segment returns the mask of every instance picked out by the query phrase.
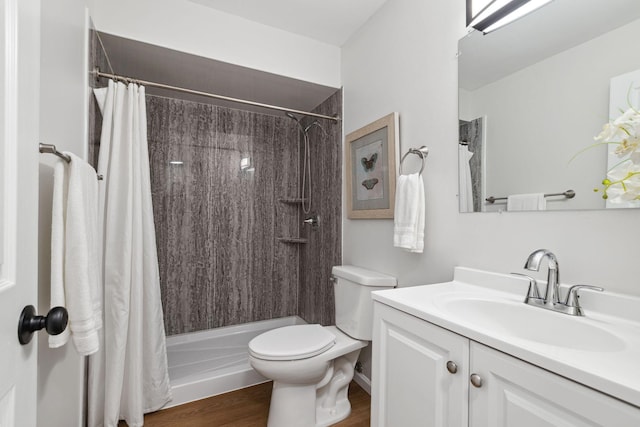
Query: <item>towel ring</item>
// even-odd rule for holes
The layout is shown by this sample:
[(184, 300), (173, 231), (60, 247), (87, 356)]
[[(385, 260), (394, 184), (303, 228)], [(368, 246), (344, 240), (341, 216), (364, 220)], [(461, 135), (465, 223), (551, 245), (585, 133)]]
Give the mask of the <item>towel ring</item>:
[(426, 158), (428, 155), (429, 150), (426, 146), (422, 146), (418, 149), (414, 148), (409, 149), (408, 152), (403, 155), (400, 161), (400, 175), (402, 175), (402, 164), (406, 157), (410, 154), (414, 154), (418, 155), (421, 159), (422, 163), (420, 170), (418, 173), (422, 175), (426, 162)]

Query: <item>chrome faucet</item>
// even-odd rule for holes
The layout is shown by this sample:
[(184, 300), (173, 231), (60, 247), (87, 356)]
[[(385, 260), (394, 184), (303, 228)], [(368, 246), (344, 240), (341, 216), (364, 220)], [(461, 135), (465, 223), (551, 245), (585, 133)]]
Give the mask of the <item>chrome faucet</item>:
[[(559, 291), (560, 274), (559, 273), (559, 266), (557, 258), (553, 253), (545, 249), (539, 249), (530, 254), (524, 266), (525, 269), (532, 271), (539, 271), (541, 262), (545, 257), (548, 258), (548, 271), (546, 288), (543, 299), (546, 305), (552, 305), (560, 302)], [(551, 300), (549, 297), (551, 291)]]
[(516, 275), (523, 276), (528, 279), (530, 283), (528, 292), (524, 302), (528, 304), (575, 316), (583, 316), (583, 312), (579, 302), (578, 290), (583, 289), (589, 289), (601, 292), (605, 290), (601, 287), (586, 285), (575, 285), (570, 287), (568, 291), (565, 300), (561, 301), (559, 288), (560, 282), (558, 258), (551, 252), (545, 249), (539, 249), (530, 254), (524, 266), (525, 269), (533, 271), (539, 271), (540, 265), (544, 258), (548, 258), (548, 270), (546, 290), (543, 297), (540, 296), (537, 286), (537, 281), (532, 277), (518, 273), (511, 273)]

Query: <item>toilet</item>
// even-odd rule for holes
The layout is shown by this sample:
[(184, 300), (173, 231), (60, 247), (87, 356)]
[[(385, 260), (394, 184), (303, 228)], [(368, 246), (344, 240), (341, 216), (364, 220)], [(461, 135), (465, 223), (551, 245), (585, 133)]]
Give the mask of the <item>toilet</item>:
[(367, 346), (372, 337), (372, 318), (373, 304), (370, 292), (396, 287), (397, 282), (394, 277), (358, 267), (345, 265), (332, 267), (336, 321), (336, 326), (323, 326), (316, 324), (288, 326), (265, 332), (249, 342), (249, 358), (251, 366), (263, 376), (273, 380), (273, 388), (269, 410), (268, 427), (313, 427), (330, 426), (348, 417), (352, 409), (347, 396), (349, 384), (353, 378), (355, 365), (361, 349)]

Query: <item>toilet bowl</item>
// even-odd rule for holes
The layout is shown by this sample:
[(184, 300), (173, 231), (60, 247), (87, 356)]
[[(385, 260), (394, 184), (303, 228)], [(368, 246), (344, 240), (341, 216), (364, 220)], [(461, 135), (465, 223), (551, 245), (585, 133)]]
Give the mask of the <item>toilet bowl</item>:
[(390, 276), (351, 266), (338, 266), (333, 268), (336, 314), (336, 326), (323, 326), (315, 324), (289, 326), (272, 330), (258, 336), (249, 343), (249, 360), (252, 367), (263, 376), (274, 381), (269, 413), (268, 427), (322, 427), (334, 424), (348, 417), (351, 411), (351, 406), (348, 400), (348, 387), (354, 375), (354, 370), (360, 351), (371, 340), (372, 326), (372, 308), (371, 291), (395, 287), (396, 279)]
[[(366, 341), (356, 340), (339, 331), (335, 326), (305, 325), (295, 325), (276, 329), (263, 334), (263, 344), (272, 339), (276, 342), (287, 337), (306, 335), (306, 340), (297, 348), (293, 339), (289, 341), (290, 358), (286, 360), (280, 351), (276, 356), (268, 345), (261, 346), (255, 344), (250, 349), (249, 360), (254, 369), (262, 375), (274, 381), (269, 414), (268, 426), (294, 427), (313, 426), (329, 426), (347, 417), (351, 409), (347, 396), (349, 382), (353, 377), (353, 372), (360, 350), (368, 344)], [(319, 338), (317, 348), (309, 344), (312, 338)], [(316, 354), (309, 356), (309, 351)]]

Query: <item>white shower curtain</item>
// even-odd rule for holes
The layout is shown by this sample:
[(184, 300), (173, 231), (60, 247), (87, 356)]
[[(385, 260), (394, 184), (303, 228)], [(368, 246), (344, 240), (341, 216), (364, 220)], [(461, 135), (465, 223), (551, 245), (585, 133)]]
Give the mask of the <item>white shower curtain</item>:
[(459, 145), (459, 212), (474, 212), (473, 199), (473, 192), (471, 171), (469, 162), (474, 153), (470, 152), (466, 145)]
[(160, 294), (158, 265), (151, 195), (147, 135), (145, 95), (144, 87), (133, 84), (126, 85), (109, 81), (108, 88), (95, 90), (103, 117), (99, 159), (97, 172), (105, 177), (100, 189), (100, 209), (103, 234), (104, 330), (100, 352), (90, 358), (88, 394), (88, 426), (93, 427), (116, 427), (119, 419), (125, 419), (130, 427), (143, 426), (143, 413), (157, 410), (171, 398), (167, 364), (165, 336)]

